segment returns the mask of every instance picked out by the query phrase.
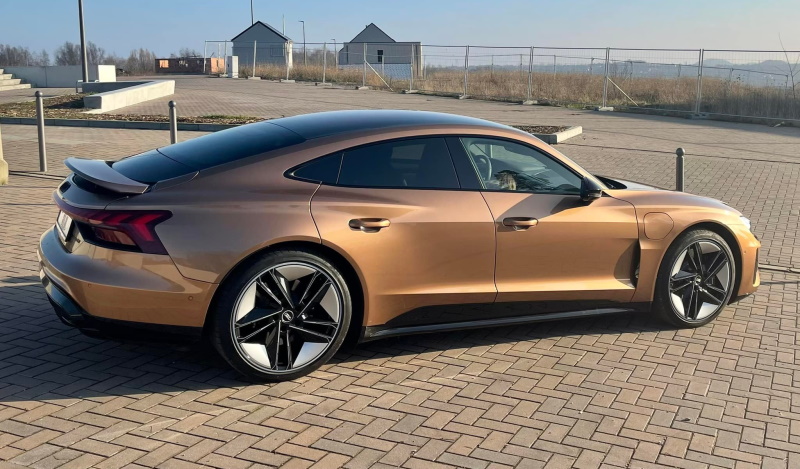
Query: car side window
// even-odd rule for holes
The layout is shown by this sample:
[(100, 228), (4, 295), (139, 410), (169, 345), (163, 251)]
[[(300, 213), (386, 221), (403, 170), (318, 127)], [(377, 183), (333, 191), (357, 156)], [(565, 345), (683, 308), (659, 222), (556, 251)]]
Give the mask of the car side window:
[(510, 141), (483, 137), (461, 137), (461, 142), (477, 173), (485, 190), (546, 193), (576, 195), (580, 193), (581, 177), (547, 155), (531, 147)]
[(453, 163), (444, 139), (438, 137), (397, 140), (369, 145), (344, 151), (338, 185), (366, 187), (432, 189), (456, 189), (460, 187)]
[(298, 168), (292, 171), (291, 175), (299, 179), (327, 184), (335, 184), (338, 178), (341, 162), (341, 153), (337, 153), (327, 156), (321, 157), (304, 164)]

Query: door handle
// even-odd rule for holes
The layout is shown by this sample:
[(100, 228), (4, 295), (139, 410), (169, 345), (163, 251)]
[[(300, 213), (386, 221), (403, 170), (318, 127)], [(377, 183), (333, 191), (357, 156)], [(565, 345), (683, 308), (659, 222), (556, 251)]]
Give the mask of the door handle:
[(503, 225), (505, 226), (512, 227), (515, 231), (525, 230), (538, 224), (538, 219), (530, 217), (508, 217), (503, 219)]
[(390, 226), (390, 220), (379, 218), (362, 218), (360, 219), (353, 219), (349, 221), (349, 227), (354, 230), (359, 230), (366, 233), (372, 233), (380, 231), (382, 229)]

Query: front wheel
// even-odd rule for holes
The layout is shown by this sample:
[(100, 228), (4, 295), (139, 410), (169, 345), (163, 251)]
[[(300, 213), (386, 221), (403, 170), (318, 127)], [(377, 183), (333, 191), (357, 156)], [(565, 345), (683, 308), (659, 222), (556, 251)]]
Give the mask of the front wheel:
[(223, 285), (214, 318), (212, 337), (215, 346), (224, 358), (240, 373), (260, 380), (275, 381), (290, 380), (307, 374), (319, 367), (335, 354), (345, 337), (351, 319), (351, 300), (347, 285), (339, 271), (325, 258), (309, 252), (289, 250), (283, 250), (270, 253), (248, 266)]
[(735, 287), (735, 265), (730, 247), (722, 237), (711, 231), (699, 229), (689, 231), (681, 235), (666, 252), (658, 273), (654, 303), (654, 310), (661, 318), (678, 327), (699, 327), (710, 322), (720, 314), (728, 303)]

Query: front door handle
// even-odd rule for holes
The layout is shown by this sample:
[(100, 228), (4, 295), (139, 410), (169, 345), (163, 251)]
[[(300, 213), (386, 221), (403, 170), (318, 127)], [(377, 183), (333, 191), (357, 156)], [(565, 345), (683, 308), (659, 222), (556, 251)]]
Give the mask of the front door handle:
[(362, 218), (360, 219), (353, 219), (349, 221), (349, 227), (354, 230), (359, 230), (366, 233), (372, 233), (380, 231), (382, 229), (390, 226), (390, 220), (381, 218)]
[(525, 230), (538, 224), (538, 219), (530, 217), (508, 217), (503, 219), (503, 225), (508, 227), (512, 227), (515, 231)]

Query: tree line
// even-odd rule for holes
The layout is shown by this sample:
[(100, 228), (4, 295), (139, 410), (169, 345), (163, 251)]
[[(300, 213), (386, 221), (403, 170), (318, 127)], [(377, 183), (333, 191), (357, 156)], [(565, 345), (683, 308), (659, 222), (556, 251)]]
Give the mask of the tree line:
[[(31, 51), (28, 47), (0, 44), (0, 69), (4, 66), (37, 66), (60, 65), (81, 65), (81, 49), (79, 44), (67, 41), (54, 51), (52, 60), (47, 50)], [(87, 45), (87, 60), (90, 65), (115, 65), (117, 69), (129, 74), (138, 75), (151, 73), (155, 72), (155, 61), (157, 57), (154, 51), (143, 48), (135, 49), (126, 57), (111, 53), (88, 40)], [(172, 53), (169, 57), (200, 57), (201, 55), (194, 49), (183, 47), (177, 53)]]

